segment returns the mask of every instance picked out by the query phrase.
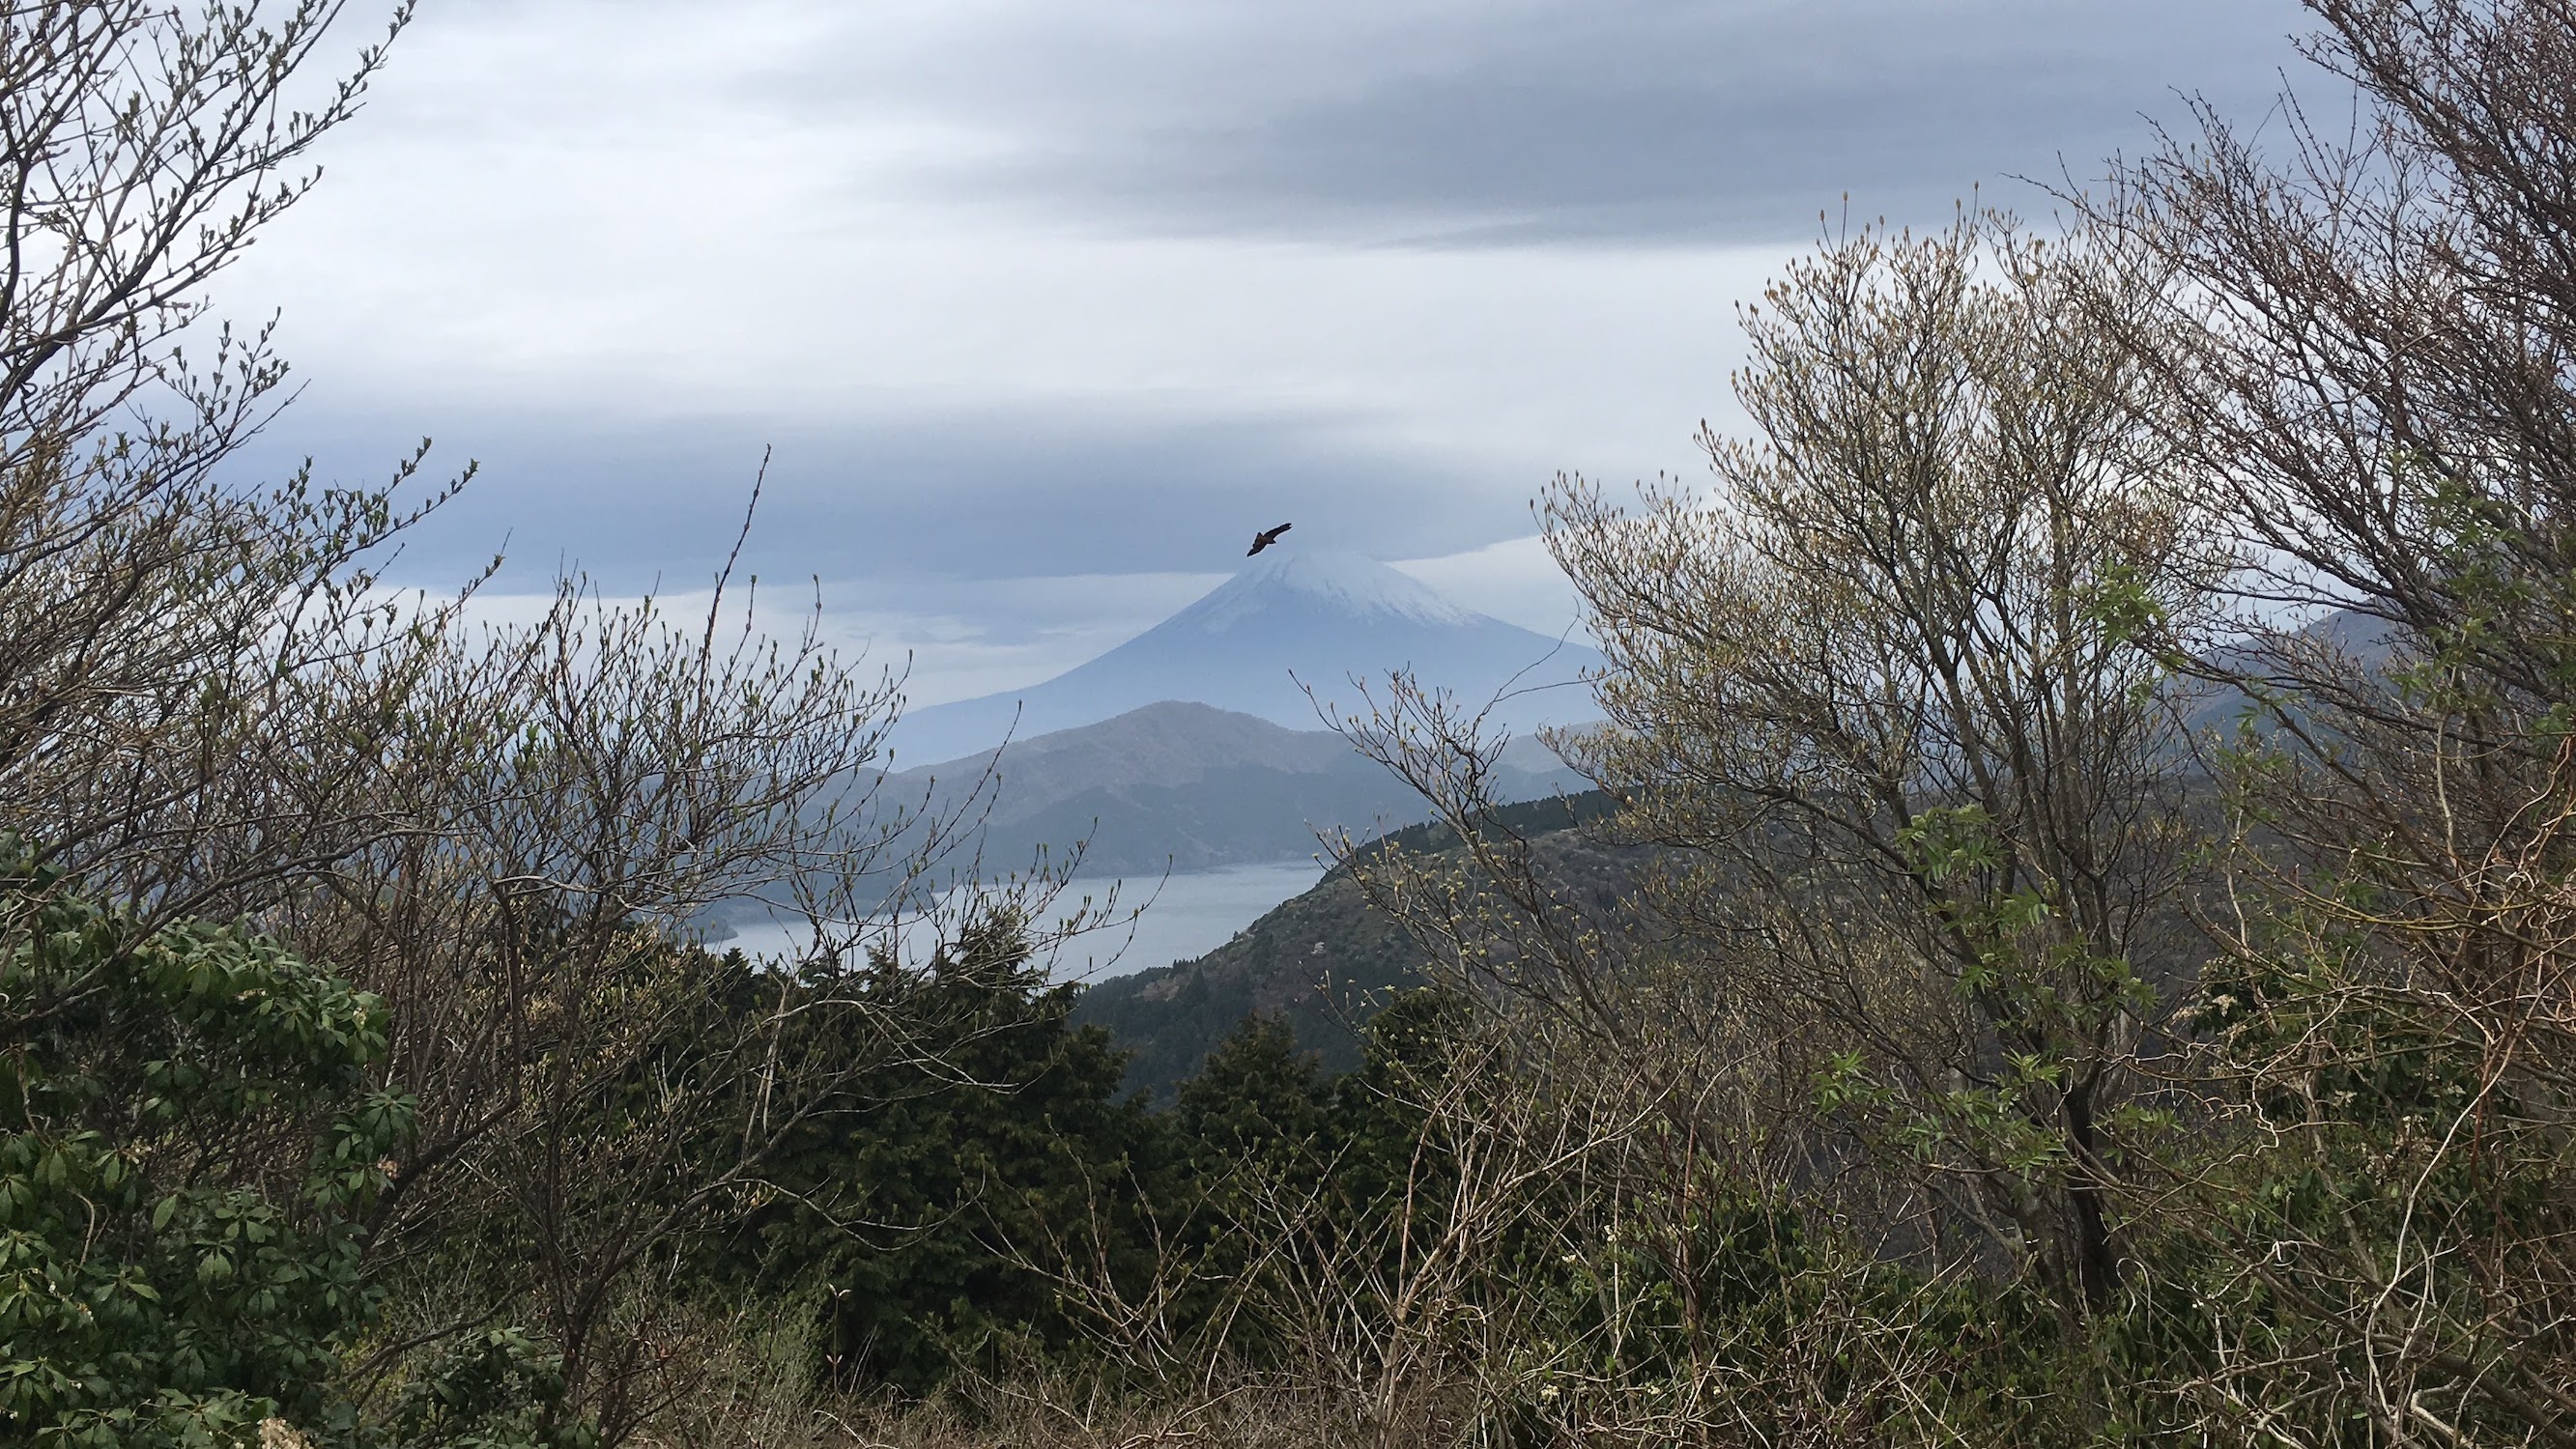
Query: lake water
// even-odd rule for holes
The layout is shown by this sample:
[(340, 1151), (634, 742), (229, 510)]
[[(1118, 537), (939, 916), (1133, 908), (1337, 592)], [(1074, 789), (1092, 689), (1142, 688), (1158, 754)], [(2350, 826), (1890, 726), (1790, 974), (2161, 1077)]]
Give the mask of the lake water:
[[(1242, 865), (1124, 881), (1076, 880), (1064, 891), (1050, 926), (1083, 909), (1085, 900), (1097, 905), (1116, 883), (1118, 915), (1134, 919), (1066, 942), (1057, 956), (1054, 974), (1062, 980), (1100, 980), (1200, 956), (1222, 944), (1274, 907), (1308, 889), (1323, 877), (1324, 866), (1310, 860)], [(735, 936), (713, 944), (759, 956), (792, 956), (809, 944), (809, 929), (800, 921), (735, 921)], [(908, 949), (927, 947), (927, 938), (907, 932)]]

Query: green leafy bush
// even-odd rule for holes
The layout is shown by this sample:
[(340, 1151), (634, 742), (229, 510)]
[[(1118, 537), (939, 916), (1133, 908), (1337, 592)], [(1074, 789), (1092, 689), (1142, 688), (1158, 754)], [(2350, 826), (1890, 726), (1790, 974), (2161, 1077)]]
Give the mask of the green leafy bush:
[(398, 1090), (367, 1087), (365, 1070), (386, 1051), (387, 1014), (380, 1000), (244, 929), (187, 921), (150, 930), (78, 899), (13, 844), (0, 844), (0, 1437), (56, 1445), (140, 1446), (245, 1443), (269, 1416), (315, 1427), (349, 1418), (331, 1396), (342, 1336), (371, 1317), (376, 1299), (362, 1277), (360, 1216), (386, 1181), (384, 1163), (413, 1127), (412, 1103)]
[(519, 1327), (507, 1327), (471, 1336), (454, 1345), (429, 1373), (404, 1386), (392, 1408), (393, 1442), (403, 1446), (437, 1446), (441, 1449), (594, 1449), (599, 1437), (587, 1424), (560, 1413), (567, 1387), (560, 1357)]

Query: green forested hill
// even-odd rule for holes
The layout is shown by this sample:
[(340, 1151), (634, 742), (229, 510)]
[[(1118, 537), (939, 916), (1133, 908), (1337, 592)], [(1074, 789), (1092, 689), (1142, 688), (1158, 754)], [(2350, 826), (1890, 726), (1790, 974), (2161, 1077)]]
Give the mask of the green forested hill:
[[(1086, 989), (1074, 1011), (1074, 1020), (1106, 1027), (1119, 1046), (1134, 1052), (1126, 1081), (1164, 1101), (1226, 1034), (1255, 1012), (1286, 1020), (1301, 1047), (1317, 1054), (1328, 1072), (1359, 1066), (1358, 1030), (1394, 990), (1420, 984), (1420, 950), (1393, 921), (1367, 908), (1357, 882), (1345, 866), (1263, 916), (1229, 942), (1202, 957), (1101, 982)], [(1610, 808), (1607, 797), (1596, 791), (1505, 807), (1497, 816), (1512, 829), (1543, 837), (1542, 857), (1616, 887), (1624, 854), (1596, 846), (1568, 827), (1597, 819)], [(1368, 847), (1453, 856), (1457, 839), (1445, 826), (1416, 825), (1391, 833)]]

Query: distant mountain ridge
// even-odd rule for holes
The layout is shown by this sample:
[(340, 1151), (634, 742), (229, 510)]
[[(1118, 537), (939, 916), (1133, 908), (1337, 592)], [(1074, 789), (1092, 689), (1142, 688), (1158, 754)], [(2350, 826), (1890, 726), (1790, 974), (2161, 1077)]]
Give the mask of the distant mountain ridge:
[[(1424, 814), (1420, 797), (1336, 733), (1293, 730), (1247, 715), (1183, 701), (1161, 701), (1095, 724), (1012, 742), (1008, 747), (895, 774), (886, 781), (890, 798), (955, 802), (982, 784), (990, 790), (981, 828), (984, 862), (1000, 870), (1026, 866), (1041, 845), (1059, 862), (1077, 842), (1089, 842), (1080, 864), (1085, 874), (1144, 874), (1309, 856), (1318, 849), (1317, 831), (1346, 829), (1363, 838), (1418, 820)], [(1581, 787), (1579, 779), (1534, 740), (1515, 740), (1500, 762), (1499, 789), (1518, 798)]]
[(1163, 700), (1197, 702), (1308, 733), (1324, 727), (1318, 704), (1347, 713), (1363, 706), (1354, 678), (1376, 683), (1400, 668), (1477, 706), (1510, 688), (1492, 719), (1521, 732), (1539, 723), (1576, 723), (1595, 714), (1581, 674), (1605, 661), (1587, 645), (1550, 638), (1462, 607), (1409, 576), (1361, 555), (1282, 546), (1162, 623), (1083, 665), (1035, 685), (913, 711), (892, 732), (898, 757), (952, 759), (989, 749), (1007, 737), (1028, 738), (1107, 721)]

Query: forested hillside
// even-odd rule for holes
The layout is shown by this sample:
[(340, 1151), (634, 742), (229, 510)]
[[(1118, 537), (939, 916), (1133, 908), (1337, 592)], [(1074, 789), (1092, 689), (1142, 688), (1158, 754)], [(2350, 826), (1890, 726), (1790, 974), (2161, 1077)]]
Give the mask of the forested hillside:
[[(1732, 423), (1704, 428), (1705, 485), (1553, 483), (1538, 514), (1600, 650), (1599, 726), (1550, 739), (1594, 793), (1514, 804), (1512, 761), (1471, 705), (1399, 673), (1343, 733), (1435, 822), (1346, 853), (1330, 880), (1211, 957), (1084, 995), (1048, 977), (1058, 874), (956, 892), (923, 921), (883, 916), (950, 875), (978, 817), (873, 796), (902, 688), (754, 608), (731, 562), (685, 610), (566, 575), (544, 608), (478, 616), (475, 588), (393, 588), (382, 572), (458, 487), (412, 455), (379, 487), (240, 476), (291, 390), (267, 332), (217, 330), (207, 286), (305, 194), (318, 141), (354, 118), (384, 48), (326, 67), (334, 3), (195, 10), (31, 0), (0, 15), (0, 920), (0, 1440), (46, 1445), (554, 1449), (1035, 1445), (2558, 1446), (2576, 1436), (2576, 129), (2576, 12), (2560, 0), (2310, 0), (2314, 58), (2359, 107), (2230, 118), (2203, 107), (2036, 230), (1976, 209), (1928, 232), (1837, 226), (1743, 311)], [(814, 944), (788, 962), (710, 950), (696, 926), (752, 899), (801, 910)]]
[[(1349, 1072), (1360, 1066), (1365, 1025), (1396, 995), (1424, 985), (1424, 947), (1387, 914), (1370, 909), (1356, 874), (1345, 864), (1311, 889), (1264, 915), (1227, 944), (1199, 958), (1091, 984), (1073, 1006), (1072, 1020), (1103, 1027), (1116, 1047), (1130, 1054), (1125, 1084), (1164, 1102), (1227, 1036), (1256, 1014), (1278, 1026), (1327, 1073)], [(1573, 826), (1596, 823), (1610, 812), (1608, 797), (1595, 792), (1506, 806), (1493, 813), (1497, 824), (1544, 840), (1542, 860), (1558, 879), (1581, 879), (1614, 896), (1632, 885), (1643, 855), (1578, 834)], [(1465, 864), (1455, 832), (1443, 824), (1427, 823), (1392, 832), (1361, 849), (1425, 855), (1451, 866)]]

